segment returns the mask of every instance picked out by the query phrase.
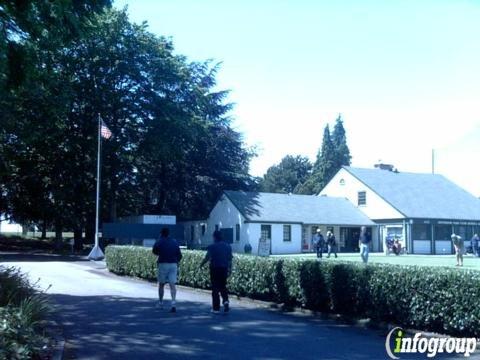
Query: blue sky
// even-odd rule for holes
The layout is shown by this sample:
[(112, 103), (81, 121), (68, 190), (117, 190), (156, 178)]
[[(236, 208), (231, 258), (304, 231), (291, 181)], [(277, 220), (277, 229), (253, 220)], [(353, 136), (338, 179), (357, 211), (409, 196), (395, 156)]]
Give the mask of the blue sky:
[(147, 21), (153, 33), (172, 37), (177, 51), (192, 60), (212, 59), (221, 63), (218, 88), (231, 90), (229, 101), (236, 103), (232, 115), (235, 127), (243, 133), (248, 144), (257, 147), (259, 156), (252, 161), (251, 172), (255, 175), (262, 175), (268, 167), (288, 154), (302, 154), (314, 159), (321, 142), (323, 127), (328, 123), (332, 124), (339, 113), (343, 115), (354, 166), (370, 167), (379, 160), (392, 163), (402, 171), (427, 172), (431, 171), (431, 148), (437, 148), (436, 170), (480, 197), (480, 27), (480, 1), (359, 1), (270, 1), (116, 0), (114, 6), (121, 8), (127, 5), (131, 19), (136, 22)]

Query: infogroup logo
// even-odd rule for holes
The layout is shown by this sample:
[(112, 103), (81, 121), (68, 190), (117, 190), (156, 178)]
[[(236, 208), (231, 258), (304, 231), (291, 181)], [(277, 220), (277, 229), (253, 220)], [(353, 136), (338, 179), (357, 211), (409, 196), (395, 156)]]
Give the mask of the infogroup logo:
[(385, 345), (387, 354), (392, 360), (401, 359), (400, 354), (426, 354), (428, 358), (433, 358), (439, 354), (445, 353), (450, 354), (462, 354), (466, 357), (468, 357), (476, 351), (477, 343), (477, 338), (471, 338), (439, 337), (428, 337), (419, 331), (412, 336), (407, 336), (402, 328), (396, 327), (387, 334)]

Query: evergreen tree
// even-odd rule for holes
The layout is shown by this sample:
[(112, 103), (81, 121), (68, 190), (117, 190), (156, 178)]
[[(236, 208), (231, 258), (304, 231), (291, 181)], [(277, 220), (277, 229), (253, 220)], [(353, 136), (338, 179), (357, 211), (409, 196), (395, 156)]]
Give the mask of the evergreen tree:
[(299, 190), (300, 186), (311, 174), (312, 165), (307, 157), (287, 155), (283, 158), (279, 164), (274, 165), (269, 168), (261, 181), (260, 185), (261, 191), (277, 193), (295, 193)]
[(335, 167), (337, 172), (342, 166), (349, 166), (351, 163), (351, 158), (350, 151), (348, 147), (346, 137), (346, 133), (341, 116), (340, 114), (336, 120), (336, 121), (332, 135), (332, 139), (333, 145), (335, 149)]
[(318, 194), (323, 188), (333, 177), (337, 171), (335, 164), (335, 148), (330, 131), (329, 125), (327, 124), (324, 130), (322, 146), (317, 156), (317, 159), (314, 165), (312, 175), (298, 188), (298, 192), (302, 194)]

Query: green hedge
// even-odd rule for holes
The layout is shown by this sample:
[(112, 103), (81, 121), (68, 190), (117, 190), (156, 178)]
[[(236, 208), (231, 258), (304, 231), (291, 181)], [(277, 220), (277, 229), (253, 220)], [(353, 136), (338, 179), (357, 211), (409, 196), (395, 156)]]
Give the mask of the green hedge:
[[(355, 318), (366, 317), (379, 321), (391, 322), (401, 326), (464, 336), (480, 336), (480, 307), (477, 302), (480, 297), (480, 272), (460, 269), (374, 264), (366, 266), (360, 263), (347, 263), (339, 261), (293, 260), (234, 255), (234, 271), (229, 279), (229, 291), (234, 294), (283, 304), (287, 307), (299, 306), (316, 311), (340, 314)], [(114, 273), (152, 280), (156, 279), (156, 258), (148, 248), (125, 246), (109, 246), (106, 250), (106, 258), (108, 269)], [(200, 251), (183, 251), (184, 256), (180, 265), (179, 284), (204, 289), (209, 287), (208, 268), (198, 269), (204, 253)]]

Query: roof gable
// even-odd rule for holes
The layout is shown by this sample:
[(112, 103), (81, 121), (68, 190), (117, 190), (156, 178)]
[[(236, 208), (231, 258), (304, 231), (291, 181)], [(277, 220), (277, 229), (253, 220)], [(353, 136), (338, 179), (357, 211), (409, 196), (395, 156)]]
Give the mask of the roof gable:
[(226, 196), (244, 217), (247, 221), (254, 222), (270, 222), (293, 223), (316, 224), (345, 225), (375, 225), (372, 221), (346, 199), (342, 198), (308, 195), (296, 195), (254, 192), (232, 191), (224, 191)]
[(480, 200), (443, 176), (436, 174), (426, 174), (394, 172), (377, 169), (367, 169), (348, 167), (343, 167), (347, 171), (407, 217), (412, 218), (446, 219), (453, 220), (480, 220)]

